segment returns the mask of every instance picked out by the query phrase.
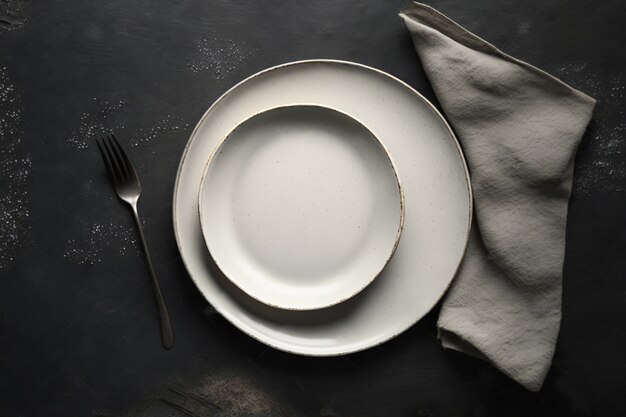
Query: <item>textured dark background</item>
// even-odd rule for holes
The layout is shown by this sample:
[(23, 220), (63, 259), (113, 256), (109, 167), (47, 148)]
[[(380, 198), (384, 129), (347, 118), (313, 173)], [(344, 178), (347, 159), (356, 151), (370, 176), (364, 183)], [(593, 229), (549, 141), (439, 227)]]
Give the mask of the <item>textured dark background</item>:
[[(171, 196), (176, 168), (190, 131), (206, 108), (232, 84), (268, 66), (306, 58), (333, 58), (351, 60), (377, 67), (407, 81), (430, 99), (434, 98), (398, 13), (406, 0), (209, 1), (137, 0), (63, 0), (28, 1), (0, 0), (0, 331), (0, 416), (183, 416), (167, 400), (176, 402), (197, 415), (253, 416), (626, 416), (626, 257), (626, 160), (625, 125), (626, 9), (622, 0), (430, 1), (431, 5), (502, 49), (561, 78), (599, 101), (595, 116), (577, 155), (575, 182), (568, 223), (562, 328), (552, 368), (541, 393), (531, 394), (482, 361), (442, 349), (435, 339), (435, 311), (399, 338), (371, 350), (341, 358), (311, 359), (274, 351), (249, 338), (214, 313), (192, 284), (177, 253), (171, 222)], [(150, 246), (172, 316), (177, 344), (171, 352), (160, 347), (154, 303), (129, 212), (113, 197), (92, 139), (112, 129), (125, 143), (140, 172), (145, 192), (140, 204)], [(221, 410), (174, 392), (171, 388), (198, 394)]]

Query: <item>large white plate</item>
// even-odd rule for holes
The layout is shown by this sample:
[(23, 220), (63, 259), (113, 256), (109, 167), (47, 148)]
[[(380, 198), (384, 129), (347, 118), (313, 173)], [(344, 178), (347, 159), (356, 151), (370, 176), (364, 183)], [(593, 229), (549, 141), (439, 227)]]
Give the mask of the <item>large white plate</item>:
[[(422, 318), (439, 300), (453, 279), (465, 251), (471, 223), (471, 191), (468, 173), (459, 145), (446, 121), (428, 101), (405, 83), (383, 72), (362, 65), (339, 61), (317, 60), (286, 64), (263, 71), (236, 85), (213, 104), (193, 131), (179, 166), (174, 192), (173, 213), (175, 233), (182, 258), (197, 287), (214, 308), (240, 329), (264, 343), (284, 351), (315, 356), (340, 355), (368, 348), (393, 338)], [(363, 122), (384, 144), (393, 158), (404, 189), (405, 215), (402, 238), (393, 258), (378, 278), (356, 296), (340, 304), (322, 310), (290, 311), (272, 308), (248, 296), (222, 275), (209, 256), (200, 228), (198, 213), (198, 190), (206, 162), (214, 149), (239, 122), (266, 109), (300, 103), (319, 104), (340, 110)]]
[(402, 191), (392, 160), (382, 144), (367, 127), (350, 116), (327, 107), (303, 104), (274, 108), (257, 114), (237, 125), (211, 155), (202, 179), (199, 195), (199, 212), (202, 231), (211, 256), (225, 276), (250, 296), (274, 307), (293, 310), (309, 310), (325, 308), (343, 301), (357, 294), (377, 277), (391, 258), (399, 241), (403, 220)]

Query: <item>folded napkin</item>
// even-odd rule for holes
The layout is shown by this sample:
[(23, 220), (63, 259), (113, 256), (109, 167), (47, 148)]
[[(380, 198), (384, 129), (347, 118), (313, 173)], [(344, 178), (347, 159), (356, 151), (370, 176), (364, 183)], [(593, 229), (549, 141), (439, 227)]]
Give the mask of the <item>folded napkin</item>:
[(411, 33), (416, 50), (435, 93), (462, 146), (469, 167), (474, 196), (474, 218), (468, 250), (454, 282), (443, 303), (438, 322), (439, 336), (444, 346), (482, 357), (530, 390), (539, 391), (551, 364), (561, 320), (562, 269), (564, 257), (566, 217), (572, 182), (574, 155), (591, 116), (595, 104), (594, 100), (535, 67), (507, 55), (426, 5), (413, 3), (400, 13)]

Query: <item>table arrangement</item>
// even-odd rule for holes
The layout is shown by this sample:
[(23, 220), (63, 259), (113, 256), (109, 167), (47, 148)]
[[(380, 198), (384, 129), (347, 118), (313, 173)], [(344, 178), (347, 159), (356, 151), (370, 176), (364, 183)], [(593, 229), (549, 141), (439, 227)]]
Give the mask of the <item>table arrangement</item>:
[[(310, 356), (344, 355), (377, 346), (401, 334), (427, 314), (445, 296), (437, 325), (443, 347), (459, 350), (489, 361), (530, 390), (539, 390), (551, 363), (559, 327), (565, 222), (572, 175), (573, 155), (592, 114), (595, 101), (540, 70), (507, 55), (429, 7), (415, 2), (401, 13), (444, 113), (403, 81), (380, 70), (357, 63), (324, 59), (293, 62), (269, 68), (245, 79), (223, 94), (205, 113), (193, 131), (181, 159), (173, 193), (173, 222), (178, 248), (191, 278), (206, 300), (233, 325), (264, 344), (283, 351)], [(132, 206), (149, 266), (150, 260), (135, 206), (141, 190), (136, 173), (115, 137), (98, 143), (118, 196)], [(170, 349), (174, 340), (154, 270), (150, 266), (162, 327), (163, 346)]]

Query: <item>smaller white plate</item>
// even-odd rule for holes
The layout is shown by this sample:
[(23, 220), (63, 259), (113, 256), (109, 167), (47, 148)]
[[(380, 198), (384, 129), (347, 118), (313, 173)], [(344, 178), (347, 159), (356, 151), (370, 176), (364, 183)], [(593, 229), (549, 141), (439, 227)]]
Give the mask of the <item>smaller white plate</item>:
[(214, 150), (205, 169), (199, 191), (200, 222), (206, 244), (215, 263), (230, 280), (250, 296), (270, 306), (292, 310), (311, 310), (325, 308), (352, 297), (372, 282), (393, 256), (401, 234), (404, 216), (403, 192), (391, 158), (383, 145), (367, 127), (345, 113), (319, 105), (296, 105), (273, 108), (256, 114), (236, 126)]

